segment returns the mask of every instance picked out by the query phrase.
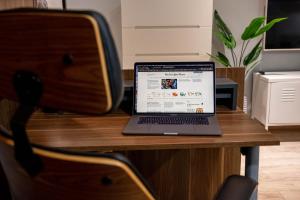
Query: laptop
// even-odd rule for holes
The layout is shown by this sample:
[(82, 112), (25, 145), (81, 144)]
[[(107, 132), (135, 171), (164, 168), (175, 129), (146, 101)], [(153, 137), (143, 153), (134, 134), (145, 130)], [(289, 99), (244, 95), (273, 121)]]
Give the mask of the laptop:
[(135, 63), (134, 72), (134, 99), (133, 114), (122, 134), (135, 135), (222, 135), (215, 115), (216, 111), (215, 88), (215, 66), (213, 62), (154, 62), (150, 63)]

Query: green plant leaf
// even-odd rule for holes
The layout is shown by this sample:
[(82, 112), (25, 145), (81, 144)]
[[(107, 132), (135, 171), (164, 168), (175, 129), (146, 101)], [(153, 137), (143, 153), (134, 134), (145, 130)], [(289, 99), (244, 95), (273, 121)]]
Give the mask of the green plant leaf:
[(217, 32), (216, 35), (218, 38), (227, 48), (232, 49), (236, 47), (236, 40), (235, 42), (234, 38), (230, 37), (231, 38), (225, 37), (227, 36), (223, 34), (225, 33)]
[(215, 56), (214, 56), (210, 54), (208, 54), (208, 55), (218, 62), (226, 67), (227, 67), (231, 66), (229, 61), (227, 57), (223, 54), (221, 52), (217, 52), (219, 53)]
[(265, 17), (258, 17), (254, 19), (250, 22), (250, 23), (245, 29), (241, 37), (243, 39), (241, 40), (246, 40), (250, 39), (257, 33), (259, 29), (263, 24), (265, 20)]
[(259, 30), (257, 32), (252, 38), (254, 38), (266, 32), (272, 28), (276, 23), (286, 20), (288, 18), (278, 18), (274, 19), (268, 23)]
[(256, 60), (259, 56), (262, 50), (262, 47), (260, 46), (262, 41), (261, 39), (254, 47), (250, 52), (244, 59), (243, 62), (244, 65), (247, 66)]
[(214, 13), (214, 20), (218, 28), (219, 29), (227, 35), (232, 35), (231, 31), (230, 30), (223, 20), (219, 14), (217, 10), (215, 10)]
[(214, 15), (214, 19), (217, 29), (217, 30), (216, 34), (219, 39), (227, 48), (232, 49), (236, 47), (236, 41), (233, 35), (228, 27), (222, 19), (221, 17), (215, 9)]

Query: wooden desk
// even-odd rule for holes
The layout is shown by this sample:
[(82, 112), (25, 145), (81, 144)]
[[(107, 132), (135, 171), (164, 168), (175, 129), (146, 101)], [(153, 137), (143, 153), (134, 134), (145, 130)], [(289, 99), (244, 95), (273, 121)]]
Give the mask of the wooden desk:
[(178, 199), (183, 200), (188, 199), (192, 200), (196, 199), (207, 200), (212, 199), (218, 188), (227, 176), (240, 173), (240, 147), (251, 147), (265, 145), (279, 145), (279, 140), (269, 133), (264, 130), (264, 127), (241, 112), (235, 112), (219, 109), (218, 119), (224, 135), (220, 137), (196, 136), (123, 136), (121, 132), (129, 119), (129, 116), (123, 113), (116, 113), (101, 117), (70, 114), (63, 115), (36, 113), (32, 118), (28, 126), (28, 133), (32, 142), (46, 146), (85, 151), (116, 151), (124, 153), (129, 158), (152, 185), (160, 198), (161, 199)]
[(59, 147), (67, 149), (92, 151), (115, 150), (148, 150), (171, 149), (211, 148), (230, 147), (272, 145), (279, 145), (279, 140), (264, 130), (262, 126), (257, 121), (249, 119), (248, 116), (240, 112), (224, 112), (218, 114), (218, 119), (224, 135), (220, 137), (218, 136), (157, 136), (126, 136), (122, 135), (122, 130), (126, 125), (130, 117), (124, 113), (116, 113), (105, 116), (87, 116), (72, 114), (66, 114), (62, 115), (54, 114), (35, 113), (29, 123), (27, 130), (32, 142), (46, 146)]
[(299, 142), (300, 140), (300, 126), (282, 126), (280, 127), (269, 127), (269, 131), (276, 137), (281, 141), (279, 142)]

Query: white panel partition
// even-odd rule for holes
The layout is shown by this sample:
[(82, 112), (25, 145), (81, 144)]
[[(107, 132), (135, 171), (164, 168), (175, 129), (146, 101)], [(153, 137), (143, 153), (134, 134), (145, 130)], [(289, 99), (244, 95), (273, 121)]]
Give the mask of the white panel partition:
[(122, 26), (123, 60), (123, 68), (128, 69), (132, 69), (135, 62), (140, 61), (196, 61), (209, 60), (207, 53), (211, 53), (212, 33), (213, 0), (121, 0), (122, 10)]

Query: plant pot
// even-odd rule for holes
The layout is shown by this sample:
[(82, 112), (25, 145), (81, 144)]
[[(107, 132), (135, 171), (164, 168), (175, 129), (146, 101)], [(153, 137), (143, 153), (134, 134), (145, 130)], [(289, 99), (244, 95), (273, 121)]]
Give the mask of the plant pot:
[(239, 108), (244, 110), (244, 94), (245, 68), (243, 67), (219, 67), (217, 68), (216, 69), (216, 77), (219, 78), (228, 78), (232, 80), (237, 83), (238, 83), (238, 91), (237, 104)]

